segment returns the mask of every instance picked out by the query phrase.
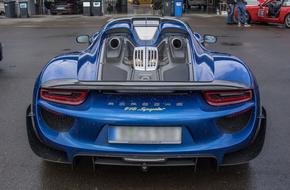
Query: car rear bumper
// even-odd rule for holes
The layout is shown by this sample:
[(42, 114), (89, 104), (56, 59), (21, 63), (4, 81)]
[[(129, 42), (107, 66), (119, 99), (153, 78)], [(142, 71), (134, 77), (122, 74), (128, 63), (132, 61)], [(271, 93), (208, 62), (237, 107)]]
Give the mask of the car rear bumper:
[[(193, 151), (189, 150), (177, 152), (164, 152), (148, 153), (144, 152), (140, 153), (116, 151), (103, 151), (83, 149), (76, 147), (66, 147), (54, 146), (46, 139), (41, 137), (35, 125), (34, 118), (29, 107), (27, 111), (26, 123), (29, 142), (32, 149), (35, 154), (47, 161), (70, 164), (74, 164), (76, 159), (82, 157), (87, 157), (91, 158), (94, 164), (107, 165), (124, 165), (143, 166), (144, 164), (147, 166), (167, 166), (196, 165), (198, 160), (201, 158), (213, 158), (219, 166), (226, 165), (233, 165), (245, 163), (256, 157), (261, 151), (264, 143), (266, 128), (266, 113), (264, 109), (261, 116), (257, 117), (257, 122), (255, 122), (255, 131), (251, 134), (251, 138), (244, 142), (242, 147), (240, 144), (235, 146), (211, 150), (213, 149), (206, 148), (202, 151)], [(228, 152), (224, 150), (232, 150)]]

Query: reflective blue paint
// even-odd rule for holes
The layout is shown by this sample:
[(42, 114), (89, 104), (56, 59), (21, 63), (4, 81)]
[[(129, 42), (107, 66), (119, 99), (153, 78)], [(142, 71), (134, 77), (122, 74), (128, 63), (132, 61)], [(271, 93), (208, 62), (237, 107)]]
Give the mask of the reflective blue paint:
[[(92, 35), (92, 44), (82, 52), (59, 56), (51, 60), (42, 71), (35, 84), (33, 103), (33, 111), (36, 117), (36, 128), (43, 141), (51, 146), (65, 151), (71, 161), (76, 154), (89, 153), (125, 153), (198, 154), (212, 155), (217, 158), (218, 162), (222, 163), (224, 154), (245, 147), (251, 139), (255, 131), (260, 113), (260, 104), (258, 88), (254, 78), (248, 68), (241, 60), (229, 55), (212, 52), (206, 49), (200, 44), (201, 40), (195, 32), (195, 36), (188, 26), (180, 21), (170, 20), (160, 25), (157, 33), (153, 40), (145, 42), (138, 39), (134, 33), (130, 20), (125, 19), (111, 22), (104, 26), (99, 32)], [(173, 96), (141, 95), (137, 96), (127, 95), (107, 95), (91, 92), (87, 100), (81, 106), (69, 106), (46, 102), (39, 99), (39, 89), (42, 83), (56, 79), (75, 79), (89, 81), (97, 80), (98, 63), (100, 52), (99, 48), (107, 31), (117, 28), (124, 28), (131, 31), (135, 45), (153, 45), (157, 43), (163, 30), (170, 28), (176, 28), (186, 32), (193, 52), (192, 59), (192, 65), (194, 69), (194, 80), (202, 82), (203, 81), (223, 80), (241, 83), (254, 90), (254, 100), (246, 103), (230, 106), (216, 107), (208, 105), (199, 93), (181, 96)], [(126, 125), (159, 126), (166, 125), (183, 127), (182, 136), (182, 144), (178, 145), (128, 145), (108, 144), (107, 139), (107, 130), (109, 125)], [(243, 130), (231, 134), (224, 131), (215, 124), (215, 120), (220, 117), (227, 116), (250, 108), (254, 109), (251, 120)], [(66, 132), (58, 132), (47, 127), (40, 115), (40, 107), (71, 116), (75, 116), (76, 120), (72, 128)], [(126, 111), (124, 107), (136, 104), (140, 107), (154, 108), (156, 102), (165, 110), (156, 112)], [(177, 106), (179, 102), (184, 106)], [(142, 106), (145, 102), (147, 106)]]
[[(132, 38), (137, 46), (141, 46), (145, 44), (149, 46), (154, 45), (160, 41), (160, 34), (166, 29), (179, 29), (188, 34), (188, 38), (198, 44), (200, 43), (192, 32), (188, 26), (176, 21), (170, 21), (160, 24), (159, 28), (153, 40), (147, 41), (146, 42), (139, 40), (133, 28), (132, 24), (128, 21), (119, 21), (122, 23), (112, 22), (103, 27), (103, 28), (99, 33), (92, 36), (93, 43), (85, 50), (78, 55), (77, 69), (74, 65), (75, 65), (76, 54), (57, 57), (48, 63), (51, 72), (44, 72), (42, 79), (42, 83), (43, 83), (54, 78), (62, 78), (57, 71), (66, 68), (67, 71), (63, 71), (65, 78), (70, 78), (85, 81), (95, 81), (97, 77), (98, 62), (100, 54), (100, 47), (106, 33), (107, 32), (113, 29), (122, 28), (132, 31)], [(211, 52), (203, 47), (199, 48), (203, 53), (197, 52), (197, 47), (193, 42), (192, 47), (193, 56), (192, 54), (194, 73), (194, 77), (196, 81), (209, 81), (221, 79), (240, 82), (252, 88), (252, 83), (250, 77), (250, 73), (248, 69), (246, 69), (245, 65), (240, 62), (241, 61), (230, 56), (226, 56), (223, 54)], [(59, 65), (57, 60), (62, 60), (62, 62), (67, 62), (65, 67), (60, 64)], [(218, 67), (217, 71), (214, 70)], [(77, 77), (75, 74), (77, 71)]]

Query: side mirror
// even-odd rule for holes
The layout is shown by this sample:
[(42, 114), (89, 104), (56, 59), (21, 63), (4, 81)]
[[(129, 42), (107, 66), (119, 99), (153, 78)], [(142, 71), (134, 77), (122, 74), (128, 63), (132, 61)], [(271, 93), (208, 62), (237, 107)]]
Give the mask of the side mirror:
[(196, 37), (198, 41), (202, 41), (203, 40), (202, 37), (199, 33), (195, 32), (194, 33), (195, 38)]
[(84, 43), (90, 43), (90, 37), (87, 35), (80, 35), (82, 36), (78, 36), (76, 39), (76, 42), (81, 44)]
[(203, 39), (204, 43), (213, 44), (217, 42), (217, 37), (212, 35), (205, 34), (203, 37)]

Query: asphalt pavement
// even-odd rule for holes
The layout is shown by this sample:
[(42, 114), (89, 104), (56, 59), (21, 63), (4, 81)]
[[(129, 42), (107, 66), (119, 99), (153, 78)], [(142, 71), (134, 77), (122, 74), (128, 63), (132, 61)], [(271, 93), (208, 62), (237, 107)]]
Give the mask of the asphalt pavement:
[(201, 16), (187, 16), (182, 18), (192, 26), (194, 31), (204, 34), (213, 34), (219, 37), (217, 44), (208, 46), (209, 49), (230, 53), (239, 57), (247, 63), (253, 71), (259, 83), (262, 101), (267, 110), (268, 116), (268, 122), (266, 138), (264, 148), (260, 155), (248, 165), (222, 168), (218, 172), (210, 168), (204, 167), (196, 172), (190, 167), (174, 167), (152, 168), (146, 173), (135, 167), (98, 167), (95, 172), (85, 163), (73, 171), (70, 166), (47, 163), (38, 158), (31, 150), (28, 143), (25, 125), (25, 115), (26, 107), (30, 104), (34, 82), (41, 69), (49, 59), (56, 55), (82, 49), (86, 46), (75, 44), (75, 37), (80, 34), (89, 34), (98, 30), (110, 17), (57, 16), (55, 17), (44, 17), (29, 19), (6, 19), (0, 18), (0, 40), (4, 45), (4, 59), (0, 64), (0, 189), (6, 190), (25, 189), (49, 189), (72, 190), (78, 189), (107, 190), (118, 190), (129, 189), (148, 190), (158, 189), (162, 190), (181, 189), (208, 189), (212, 190), (227, 189), (259, 189), (263, 190), (284, 189), (290, 189), (290, 96), (290, 30), (277, 25), (255, 25), (250, 28), (241, 28), (225, 25), (225, 17)]

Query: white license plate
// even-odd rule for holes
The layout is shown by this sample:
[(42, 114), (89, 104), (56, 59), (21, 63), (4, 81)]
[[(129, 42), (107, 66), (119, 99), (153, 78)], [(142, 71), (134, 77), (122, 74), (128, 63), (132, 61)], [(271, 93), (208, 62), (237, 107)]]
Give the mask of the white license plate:
[(180, 127), (141, 127), (121, 126), (116, 126), (112, 127), (109, 127), (108, 134), (108, 141), (109, 143), (130, 144), (181, 144), (182, 132), (182, 128)]

